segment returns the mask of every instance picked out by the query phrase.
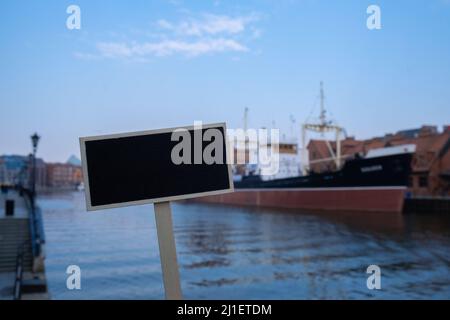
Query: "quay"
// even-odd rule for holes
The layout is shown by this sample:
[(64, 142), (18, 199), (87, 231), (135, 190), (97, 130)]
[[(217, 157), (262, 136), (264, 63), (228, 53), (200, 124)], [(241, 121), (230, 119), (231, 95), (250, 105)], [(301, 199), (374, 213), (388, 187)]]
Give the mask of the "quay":
[(414, 197), (412, 198), (406, 198), (404, 205), (404, 213), (421, 213), (426, 214), (435, 213), (450, 214), (450, 197)]
[(49, 299), (45, 274), (45, 267), (44, 263), (45, 255), (45, 238), (40, 208), (36, 206), (32, 192), (22, 187), (16, 186), (1, 186), (0, 197), (0, 300), (42, 300)]

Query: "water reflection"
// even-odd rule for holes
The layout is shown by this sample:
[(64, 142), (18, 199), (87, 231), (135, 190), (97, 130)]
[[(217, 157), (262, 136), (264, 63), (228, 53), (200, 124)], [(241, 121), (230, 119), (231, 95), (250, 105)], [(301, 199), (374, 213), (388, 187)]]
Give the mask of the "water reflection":
[[(200, 299), (207, 298), (279, 299), (412, 298), (450, 298), (449, 216), (328, 213), (308, 213), (295, 211), (258, 209), (189, 203), (173, 204), (175, 234), (179, 259), (183, 291), (186, 298)], [(84, 195), (79, 193), (43, 196), (39, 201), (45, 212), (45, 226), (47, 234), (47, 274), (52, 298), (73, 299), (130, 299), (161, 299), (163, 294), (159, 257), (152, 206), (142, 206), (87, 213), (84, 209)], [(76, 293), (65, 288), (65, 268), (71, 264), (78, 264), (82, 269), (82, 290)], [(366, 267), (372, 264), (378, 264), (382, 270), (382, 291), (369, 291), (366, 286)]]

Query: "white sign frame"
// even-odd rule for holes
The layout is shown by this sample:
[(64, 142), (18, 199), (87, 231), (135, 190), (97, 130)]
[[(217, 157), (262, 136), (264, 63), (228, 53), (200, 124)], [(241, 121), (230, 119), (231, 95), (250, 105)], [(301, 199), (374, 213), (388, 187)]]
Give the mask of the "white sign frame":
[[(226, 131), (226, 123), (214, 123), (212, 124), (202, 124), (202, 126), (184, 126), (151, 130), (113, 134), (93, 136), (81, 137), (79, 138), (83, 177), (85, 189), (86, 205), (88, 211), (92, 211), (131, 206), (181, 200), (190, 199), (199, 197), (229, 193), (234, 192), (234, 188), (230, 156), (228, 139)], [(141, 200), (124, 202), (97, 206), (92, 206), (90, 194), (90, 190), (87, 163), (85, 142), (90, 141), (102, 140), (118, 138), (167, 133), (172, 132), (177, 129), (184, 129), (188, 130), (201, 129), (217, 128), (222, 127), (223, 128), (225, 148), (229, 180), (229, 188), (219, 190), (202, 192), (183, 195), (172, 196)]]

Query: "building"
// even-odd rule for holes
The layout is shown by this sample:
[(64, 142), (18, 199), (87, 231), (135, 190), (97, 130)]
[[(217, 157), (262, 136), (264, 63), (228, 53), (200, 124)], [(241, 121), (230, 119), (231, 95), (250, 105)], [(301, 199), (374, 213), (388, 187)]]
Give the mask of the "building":
[(28, 180), (28, 172), (29, 160), (26, 156), (10, 155), (4, 155), (6, 156), (1, 156), (0, 161), (0, 181), (4, 184), (10, 184), (8, 185), (23, 183), (21, 184), (25, 184)]
[[(12, 185), (19, 184), (27, 187), (31, 185), (32, 179), (32, 160), (31, 156), (9, 155), (0, 156), (0, 184)], [(45, 164), (43, 160), (37, 157), (36, 162), (36, 188), (40, 189), (45, 187), (47, 183), (46, 178), (47, 177)]]
[(47, 175), (48, 187), (52, 188), (67, 189), (73, 189), (80, 185), (83, 180), (81, 167), (79, 166), (68, 163), (48, 163), (47, 166)]
[[(71, 156), (67, 163), (46, 163), (40, 158), (36, 158), (36, 186), (37, 190), (49, 188), (60, 188), (71, 189), (80, 185), (83, 180), (80, 162), (76, 157)], [(21, 185), (26, 187), (30, 187), (33, 179), (32, 160), (31, 156), (9, 155), (0, 156), (0, 184), (11, 185)]]
[[(388, 134), (383, 137), (378, 137), (366, 140), (356, 140), (352, 137), (341, 140), (342, 156), (344, 160), (359, 154), (364, 156), (369, 150), (406, 144), (412, 144), (416, 145), (416, 151), (413, 158), (412, 165), (412, 171), (409, 183), (410, 190), (414, 196), (450, 196), (450, 126), (444, 126), (442, 133), (434, 126), (422, 126), (421, 128), (409, 130), (400, 131), (394, 134)], [(322, 140), (311, 140), (308, 145), (309, 158), (310, 164), (310, 171), (318, 173), (330, 170), (335, 170), (336, 166), (334, 161), (332, 155), (336, 153), (336, 147), (335, 142)]]

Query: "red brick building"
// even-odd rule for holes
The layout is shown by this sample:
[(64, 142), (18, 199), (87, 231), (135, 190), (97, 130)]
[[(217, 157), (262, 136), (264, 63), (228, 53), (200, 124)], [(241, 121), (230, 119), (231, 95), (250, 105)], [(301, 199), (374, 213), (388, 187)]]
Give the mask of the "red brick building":
[[(366, 140), (356, 140), (353, 138), (347, 138), (341, 141), (342, 156), (345, 158), (352, 157), (356, 154), (365, 154), (368, 150), (406, 144), (412, 144), (416, 145), (416, 151), (412, 163), (412, 172), (410, 178), (409, 185), (413, 194), (417, 196), (450, 196), (450, 126), (445, 126), (442, 132), (438, 131), (437, 127), (433, 126), (423, 126), (419, 129), (399, 131), (395, 134), (391, 134)], [(331, 141), (327, 144), (326, 140), (311, 140), (307, 147), (309, 152), (310, 170), (314, 172), (322, 172), (336, 169), (330, 149), (336, 154), (336, 143)], [(315, 161), (326, 159), (325, 161), (315, 162)]]

